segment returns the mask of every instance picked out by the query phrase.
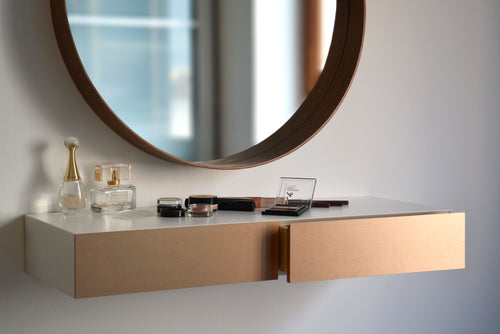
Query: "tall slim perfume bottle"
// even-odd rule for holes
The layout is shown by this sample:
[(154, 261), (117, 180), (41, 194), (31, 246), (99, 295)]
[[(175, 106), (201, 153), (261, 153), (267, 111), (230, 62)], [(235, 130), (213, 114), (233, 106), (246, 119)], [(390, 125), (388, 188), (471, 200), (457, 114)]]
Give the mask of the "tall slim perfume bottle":
[(79, 173), (76, 162), (75, 153), (76, 150), (79, 146), (79, 140), (74, 137), (69, 137), (64, 140), (64, 144), (67, 148), (69, 154), (67, 167), (63, 182), (61, 184), (59, 190), (59, 205), (62, 209), (64, 214), (74, 214), (81, 210), (85, 205), (84, 185)]
[(131, 164), (117, 163), (119, 164), (104, 164), (95, 166), (95, 185), (91, 190), (91, 210), (99, 213), (114, 212), (134, 209), (136, 205), (136, 188), (130, 183), (132, 177)]

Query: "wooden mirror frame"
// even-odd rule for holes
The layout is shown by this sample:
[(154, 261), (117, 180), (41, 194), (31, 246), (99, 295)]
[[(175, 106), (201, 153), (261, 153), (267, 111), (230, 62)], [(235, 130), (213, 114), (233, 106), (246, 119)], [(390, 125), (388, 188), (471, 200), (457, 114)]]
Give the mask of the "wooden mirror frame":
[(215, 160), (196, 162), (187, 161), (166, 153), (143, 139), (124, 123), (111, 109), (103, 99), (88, 76), (80, 59), (72, 37), (66, 9), (65, 0), (50, 0), (53, 25), (58, 45), (65, 64), (75, 84), (84, 98), (97, 115), (117, 134), (138, 148), (158, 158), (187, 165), (215, 169), (238, 169), (259, 166), (281, 158), (297, 149), (309, 140), (324, 127), (340, 105), (349, 88), (358, 64), (363, 43), (365, 20), (365, 0), (338, 0), (334, 30), (329, 52), (325, 65), (316, 84), (302, 104), (290, 119), (272, 135), (263, 141), (243, 151), (233, 155)]

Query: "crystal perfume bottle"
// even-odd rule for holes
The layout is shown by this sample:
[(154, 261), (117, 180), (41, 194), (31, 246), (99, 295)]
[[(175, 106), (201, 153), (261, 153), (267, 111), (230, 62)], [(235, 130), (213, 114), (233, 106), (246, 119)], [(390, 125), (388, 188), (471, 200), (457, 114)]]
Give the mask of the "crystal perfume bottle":
[(67, 148), (69, 153), (68, 163), (64, 179), (59, 188), (59, 205), (62, 209), (64, 214), (75, 214), (85, 206), (84, 185), (81, 179), (76, 163), (75, 152), (79, 145), (79, 140), (74, 137), (69, 137), (64, 140), (64, 144)]
[(136, 205), (136, 187), (130, 184), (132, 176), (131, 164), (119, 163), (117, 164), (104, 164), (95, 166), (95, 185), (91, 190), (91, 210), (99, 213), (114, 212), (134, 209)]

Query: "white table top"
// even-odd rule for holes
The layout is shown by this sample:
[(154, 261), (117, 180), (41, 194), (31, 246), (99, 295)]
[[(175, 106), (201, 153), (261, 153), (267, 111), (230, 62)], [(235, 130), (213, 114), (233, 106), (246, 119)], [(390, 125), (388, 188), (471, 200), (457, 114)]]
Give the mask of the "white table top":
[(349, 199), (349, 205), (340, 207), (320, 208), (312, 208), (298, 217), (262, 215), (261, 209), (257, 209), (253, 212), (223, 211), (216, 211), (212, 217), (206, 218), (185, 217), (181, 218), (169, 218), (159, 217), (156, 213), (156, 207), (138, 209), (111, 214), (102, 214), (83, 211), (75, 215), (65, 215), (61, 213), (27, 214), (28, 219), (34, 219), (74, 234), (98, 233), (105, 232), (152, 229), (186, 227), (212, 225), (259, 222), (268, 221), (278, 221), (282, 224), (313, 221), (376, 217), (418, 214), (428, 214), (449, 212), (450, 210), (433, 208), (421, 205), (385, 199), (370, 197), (347, 197), (342, 200)]

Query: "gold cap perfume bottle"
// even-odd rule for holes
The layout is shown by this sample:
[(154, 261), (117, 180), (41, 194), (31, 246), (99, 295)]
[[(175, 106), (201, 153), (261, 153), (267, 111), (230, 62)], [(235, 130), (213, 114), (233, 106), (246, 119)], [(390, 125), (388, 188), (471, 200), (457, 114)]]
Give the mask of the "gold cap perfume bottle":
[(81, 179), (76, 162), (75, 152), (79, 145), (79, 140), (74, 137), (69, 137), (64, 140), (64, 144), (67, 148), (69, 154), (67, 168), (63, 181), (60, 186), (59, 193), (59, 204), (62, 209), (64, 214), (73, 214), (84, 208), (85, 204), (84, 185)]

